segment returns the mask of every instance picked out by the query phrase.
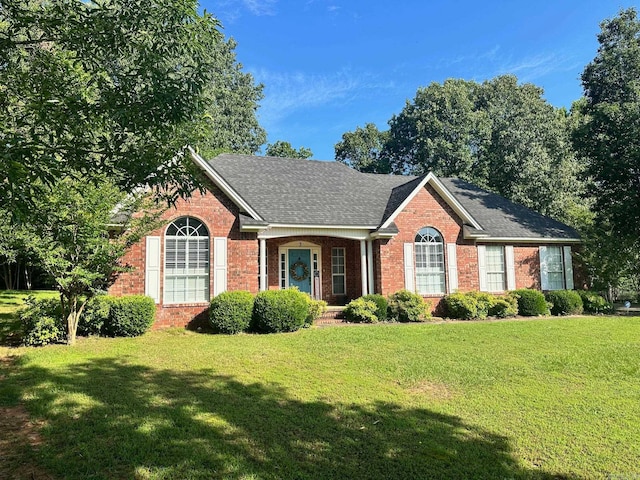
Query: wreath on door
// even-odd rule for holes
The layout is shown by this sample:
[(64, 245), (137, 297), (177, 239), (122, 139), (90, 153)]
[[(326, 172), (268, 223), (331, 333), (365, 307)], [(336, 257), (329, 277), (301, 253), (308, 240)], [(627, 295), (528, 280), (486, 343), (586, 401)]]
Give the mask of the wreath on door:
[[(297, 282), (305, 281), (310, 276), (310, 272), (309, 268), (305, 262), (299, 260), (291, 265), (290, 270), (290, 274), (291, 278)], [(301, 273), (298, 272), (301, 270)]]

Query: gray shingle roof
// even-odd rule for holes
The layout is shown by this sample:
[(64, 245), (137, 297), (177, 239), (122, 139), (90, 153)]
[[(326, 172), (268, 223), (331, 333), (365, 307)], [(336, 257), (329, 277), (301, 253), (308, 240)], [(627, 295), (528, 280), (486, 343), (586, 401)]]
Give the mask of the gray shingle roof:
[[(361, 173), (340, 163), (334, 162), (242, 155), (223, 154), (207, 162), (268, 224), (335, 226), (354, 226), (375, 229), (384, 223), (423, 180), (425, 176), (419, 177), (369, 174)], [(451, 178), (440, 178), (441, 182), (463, 207), (483, 228), (482, 234), (492, 237), (578, 239), (578, 234), (570, 227), (466, 182)], [(244, 217), (242, 224), (264, 224)]]
[(570, 227), (518, 204), (516, 204), (501, 196), (482, 189), (467, 182), (454, 178), (438, 178), (447, 189), (462, 205), (469, 214), (483, 227), (483, 231), (478, 233), (486, 234), (490, 237), (511, 238), (536, 238), (579, 239), (579, 234)]
[(308, 160), (223, 154), (209, 161), (209, 165), (225, 179), (229, 184), (262, 218), (270, 223), (301, 225), (332, 225), (377, 227), (383, 217), (392, 189), (396, 186), (407, 182), (407, 177), (367, 174), (360, 173), (340, 163)]

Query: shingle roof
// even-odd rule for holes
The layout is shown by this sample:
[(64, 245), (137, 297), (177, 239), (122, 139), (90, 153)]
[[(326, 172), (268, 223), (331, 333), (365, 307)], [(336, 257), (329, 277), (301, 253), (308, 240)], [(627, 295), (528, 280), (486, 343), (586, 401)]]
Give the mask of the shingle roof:
[(485, 190), (467, 182), (454, 178), (438, 178), (447, 189), (462, 205), (469, 214), (484, 228), (480, 233), (493, 237), (508, 238), (534, 238), (579, 239), (579, 234), (570, 227), (518, 204), (516, 204), (501, 196)]
[[(329, 226), (353, 226), (374, 229), (383, 224), (421, 183), (425, 177), (367, 174), (356, 171), (341, 163), (321, 161), (242, 155), (222, 154), (207, 162), (233, 189), (246, 202), (269, 224)], [(570, 227), (466, 182), (452, 178), (438, 178), (444, 186), (483, 229), (477, 232), (489, 237), (534, 239), (538, 238), (579, 239), (578, 233)], [(243, 218), (243, 224), (265, 224), (248, 218)]]
[(224, 154), (207, 162), (264, 220), (270, 223), (298, 225), (337, 225), (375, 228), (380, 224), (393, 188), (408, 181), (406, 177), (384, 175), (364, 174), (354, 170), (341, 163), (309, 160)]

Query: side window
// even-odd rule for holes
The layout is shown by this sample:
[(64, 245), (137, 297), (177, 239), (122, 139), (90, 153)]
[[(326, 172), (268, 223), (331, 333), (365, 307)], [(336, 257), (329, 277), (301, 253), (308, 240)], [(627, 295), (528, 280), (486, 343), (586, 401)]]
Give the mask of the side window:
[(339, 247), (337, 248), (332, 248), (331, 262), (332, 268), (332, 293), (335, 295), (342, 295), (346, 294), (346, 283), (345, 279), (346, 273), (345, 266), (345, 248)]

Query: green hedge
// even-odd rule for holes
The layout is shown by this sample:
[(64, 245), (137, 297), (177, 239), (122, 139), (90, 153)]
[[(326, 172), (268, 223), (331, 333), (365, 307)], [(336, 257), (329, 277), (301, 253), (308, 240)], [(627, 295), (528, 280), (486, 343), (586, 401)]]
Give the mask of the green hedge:
[(516, 297), (512, 294), (508, 294), (503, 296), (495, 296), (493, 304), (489, 310), (489, 315), (495, 317), (501, 318), (514, 317), (519, 314), (518, 305), (518, 301)]
[(308, 327), (312, 325), (313, 321), (322, 316), (327, 310), (327, 302), (323, 300), (317, 300), (313, 299), (310, 295), (306, 295), (306, 299), (308, 304), (308, 314), (305, 320), (304, 326)]
[(105, 295), (99, 295), (90, 299), (85, 307), (85, 308), (78, 323), (78, 335), (84, 336), (95, 335), (100, 335), (105, 322), (108, 321), (111, 303), (111, 300), (116, 297)]
[(346, 321), (356, 323), (377, 323), (379, 320), (376, 314), (378, 307), (374, 301), (365, 299), (365, 297), (361, 297), (350, 302), (345, 308), (343, 312)]
[(571, 315), (576, 315), (583, 312), (583, 304), (582, 299), (578, 292), (571, 290), (557, 290), (555, 291), (548, 291), (545, 295), (546, 300), (552, 305), (550, 308), (551, 314), (558, 316)]
[(215, 332), (227, 334), (236, 334), (248, 330), (251, 322), (254, 301), (254, 297), (249, 291), (230, 291), (221, 293), (212, 299), (210, 304), (209, 315), (210, 323)]
[(467, 292), (465, 293), (456, 293), (445, 296), (443, 300), (445, 311), (445, 315), (450, 318), (466, 320), (475, 319), (485, 319), (489, 316), (504, 318), (514, 316), (518, 314), (518, 308), (517, 299), (513, 296), (509, 294), (502, 296), (498, 296), (483, 292)]
[(62, 316), (62, 310), (59, 298), (43, 299), (36, 299), (32, 296), (25, 298), (25, 306), (19, 310), (18, 314), (22, 327), (22, 340), (24, 345), (31, 346), (41, 346), (56, 342), (62, 341), (66, 336), (66, 324)]
[(477, 301), (475, 298), (464, 293), (457, 292), (452, 294), (446, 295), (443, 299), (445, 314), (448, 318), (467, 320), (478, 318), (478, 308)]
[(292, 332), (297, 330), (304, 326), (309, 314), (309, 305), (306, 294), (303, 293), (294, 288), (282, 290), (269, 290), (258, 293), (255, 298), (251, 325), (251, 329), (258, 332), (267, 333)]
[(379, 294), (369, 294), (362, 297), (365, 300), (374, 302), (376, 305), (376, 310), (375, 314), (378, 321), (386, 321), (388, 317), (388, 301), (383, 295)]
[(132, 296), (110, 297), (106, 300), (109, 304), (109, 315), (105, 320), (101, 330), (104, 335), (115, 337), (132, 337), (141, 335), (147, 331), (153, 323), (155, 318), (156, 307), (154, 301), (150, 297), (139, 295), (130, 295)]
[(542, 292), (530, 289), (520, 289), (514, 291), (513, 294), (517, 298), (519, 314), (523, 316), (531, 316), (548, 315), (550, 314), (549, 307)]
[(431, 316), (430, 309), (430, 303), (425, 301), (422, 296), (405, 290), (401, 290), (389, 296), (389, 319), (393, 321), (406, 322), (418, 322), (426, 320)]
[(578, 291), (583, 303), (583, 307), (585, 312), (597, 314), (605, 313), (609, 313), (613, 311), (613, 305), (609, 302), (602, 296), (595, 292), (587, 291)]

